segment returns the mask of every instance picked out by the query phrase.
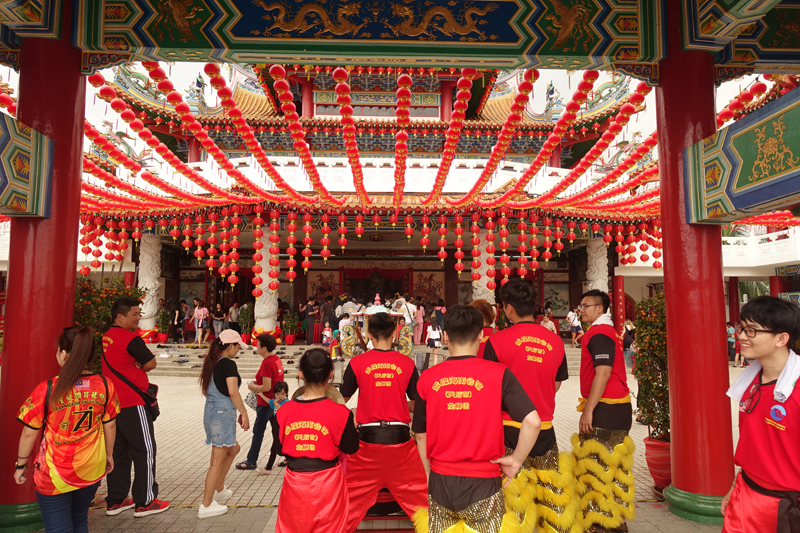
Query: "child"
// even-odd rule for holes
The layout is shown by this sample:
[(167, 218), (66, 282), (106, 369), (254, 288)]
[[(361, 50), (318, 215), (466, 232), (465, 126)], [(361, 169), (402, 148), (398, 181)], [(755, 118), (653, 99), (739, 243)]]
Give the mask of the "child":
[(434, 357), (433, 363), (434, 367), (438, 362), (438, 348), (441, 335), (441, 332), (438, 320), (432, 320), (427, 330), (427, 346), (432, 349), (433, 359)]
[(394, 336), (394, 343), (395, 343), (399, 344), (401, 336), (401, 333), (402, 329), (406, 324), (405, 318), (400, 317), (398, 324), (395, 329)]
[[(259, 472), (259, 474), (268, 475), (272, 473), (272, 469), (277, 455), (281, 454), (279, 427), (277, 420), (277, 413), (279, 408), (288, 401), (288, 384), (284, 382), (280, 381), (275, 383), (273, 390), (274, 398), (269, 401), (269, 408), (273, 410), (274, 416), (270, 419), (273, 441), (267, 466), (264, 470)], [(283, 461), (277, 465), (281, 467), (286, 467), (286, 461)]]
[(340, 338), (340, 331), (335, 329), (332, 333), (332, 338), (330, 344), (330, 351), (331, 359), (334, 360), (344, 361), (344, 358), (341, 354), (339, 336)]
[(305, 384), (303, 394), (279, 408), (277, 415), (282, 452), (288, 463), (284, 477), (278, 509), (276, 533), (303, 533), (307, 532), (344, 533), (348, 511), (348, 496), (344, 473), (340, 460), (341, 453), (352, 454), (359, 450), (359, 440), (352, 412), (345, 406), (336, 403), (326, 397), (328, 382), (334, 375), (333, 363), (327, 351), (320, 348), (307, 350), (299, 361), (299, 377)]
[(330, 327), (329, 322), (325, 321), (325, 326), (322, 332), (322, 345), (326, 347), (330, 346), (332, 341), (332, 332)]

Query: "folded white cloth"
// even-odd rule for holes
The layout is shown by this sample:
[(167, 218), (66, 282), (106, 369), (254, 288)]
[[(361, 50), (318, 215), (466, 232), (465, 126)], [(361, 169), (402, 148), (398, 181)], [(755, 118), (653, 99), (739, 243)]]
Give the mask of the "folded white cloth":
[[(773, 396), (775, 401), (783, 403), (790, 397), (800, 376), (800, 357), (791, 349), (786, 363), (775, 385)], [(741, 401), (744, 394), (747, 389), (762, 369), (761, 365), (757, 360), (747, 367), (729, 389), (726, 394), (736, 401)]]
[(600, 316), (596, 321), (592, 323), (592, 326), (599, 325), (607, 325), (614, 326), (612, 315), (610, 309), (606, 313)]

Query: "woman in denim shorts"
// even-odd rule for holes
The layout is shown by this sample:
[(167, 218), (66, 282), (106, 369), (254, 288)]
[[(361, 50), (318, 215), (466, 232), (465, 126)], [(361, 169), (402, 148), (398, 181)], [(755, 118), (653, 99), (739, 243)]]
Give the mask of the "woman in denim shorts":
[(202, 391), (206, 397), (204, 416), (204, 426), (206, 433), (206, 445), (212, 445), (211, 463), (206, 477), (203, 501), (198, 512), (199, 519), (217, 516), (227, 513), (227, 507), (221, 503), (230, 498), (233, 492), (224, 486), (225, 477), (240, 447), (236, 440), (236, 427), (237, 409), (240, 414), (240, 426), (246, 431), (249, 427), (249, 416), (239, 392), (241, 381), (236, 364), (233, 360), (239, 352), (239, 347), (247, 346), (236, 331), (224, 330), (213, 340), (205, 357), (200, 379)]

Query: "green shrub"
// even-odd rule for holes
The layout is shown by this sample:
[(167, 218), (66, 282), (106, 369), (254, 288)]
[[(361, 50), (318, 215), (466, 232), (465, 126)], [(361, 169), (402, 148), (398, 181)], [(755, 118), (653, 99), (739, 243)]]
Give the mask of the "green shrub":
[(637, 399), (637, 414), (643, 423), (648, 426), (651, 439), (670, 442), (670, 426), (669, 393), (666, 324), (666, 316), (663, 293), (650, 298), (644, 299), (636, 305), (635, 318), (636, 336), (635, 343), (637, 347), (634, 374), (638, 382), (639, 388)]

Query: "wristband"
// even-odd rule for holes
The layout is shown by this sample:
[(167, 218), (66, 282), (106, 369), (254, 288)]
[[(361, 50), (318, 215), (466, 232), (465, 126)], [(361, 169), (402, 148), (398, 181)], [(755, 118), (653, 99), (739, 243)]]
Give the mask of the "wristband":
[(21, 470), (26, 469), (28, 468), (28, 464), (26, 463), (23, 465), (16, 464), (16, 461), (15, 464), (15, 469), (17, 470)]

